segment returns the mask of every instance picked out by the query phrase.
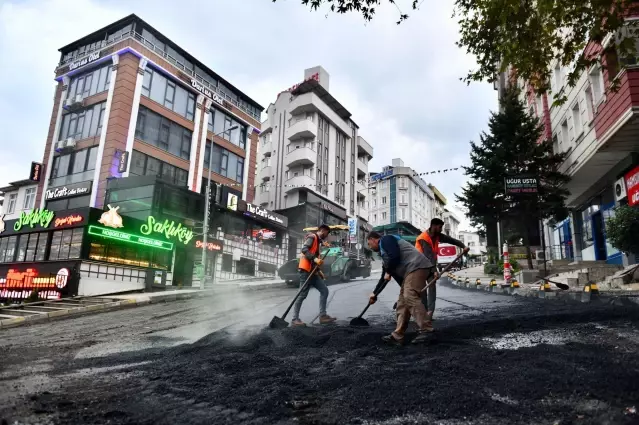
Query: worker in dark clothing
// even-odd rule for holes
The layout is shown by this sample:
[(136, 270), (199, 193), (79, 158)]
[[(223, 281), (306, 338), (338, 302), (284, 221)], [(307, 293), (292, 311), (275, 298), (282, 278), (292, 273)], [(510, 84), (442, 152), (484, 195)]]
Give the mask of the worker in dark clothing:
[[(417, 237), (415, 245), (416, 249), (422, 253), (434, 267), (431, 273), (436, 279), (440, 276), (437, 271), (437, 259), (439, 243), (447, 243), (462, 248), (464, 254), (468, 253), (469, 249), (460, 241), (442, 233), (444, 222), (438, 218), (431, 219), (430, 227)], [(427, 308), (427, 312), (430, 322), (434, 314), (436, 299), (436, 282), (427, 289), (424, 295), (424, 301)]]
[[(383, 236), (374, 231), (368, 234), (368, 245), (370, 249), (381, 254), (383, 265), (385, 272), (384, 281), (388, 282), (393, 277), (402, 284), (396, 307), (397, 321), (397, 327), (392, 334), (384, 337), (383, 341), (398, 344), (403, 344), (405, 332), (411, 317), (414, 317), (418, 327), (418, 336), (411, 342), (418, 343), (425, 341), (428, 333), (432, 331), (432, 326), (427, 317), (426, 310), (421, 299), (421, 292), (425, 286), (433, 266), (421, 253), (416, 250), (412, 244), (395, 235)], [(372, 305), (377, 299), (378, 286), (375, 293), (370, 295), (369, 301)]]
[(311, 286), (315, 287), (320, 293), (320, 298), (319, 302), (320, 310), (319, 324), (328, 324), (337, 320), (326, 313), (327, 302), (329, 291), (326, 285), (320, 276), (324, 276), (319, 268), (323, 265), (323, 261), (320, 257), (320, 245), (329, 246), (325, 240), (330, 233), (330, 229), (328, 225), (323, 224), (318, 228), (317, 232), (308, 234), (301, 251), (301, 256), (299, 264), (300, 285), (304, 285), (311, 274), (315, 266), (317, 266), (318, 271), (311, 276), (309, 281), (305, 288), (300, 294), (295, 304), (292, 325), (295, 326), (305, 326), (304, 322), (300, 320), (299, 315), (302, 304), (308, 295)]

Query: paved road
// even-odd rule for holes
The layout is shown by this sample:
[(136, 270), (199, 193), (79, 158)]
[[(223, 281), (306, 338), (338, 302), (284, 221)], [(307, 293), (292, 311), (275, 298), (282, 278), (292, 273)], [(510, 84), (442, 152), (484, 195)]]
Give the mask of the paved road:
[[(329, 313), (341, 318), (336, 326), (272, 331), (263, 328), (274, 314), (281, 315), (295, 290), (281, 289), (240, 292), (236, 294), (153, 305), (0, 331), (0, 417), (13, 424), (98, 424), (395, 424), (422, 423), (475, 424), (636, 423), (639, 419), (632, 407), (639, 408), (639, 371), (636, 360), (639, 344), (639, 314), (631, 307), (572, 304), (510, 297), (440, 285), (436, 322), (437, 333), (426, 346), (386, 347), (379, 339), (393, 328), (392, 306), (399, 288), (392, 283), (369, 310), (370, 328), (357, 329), (347, 326), (348, 320), (360, 312), (375, 282), (370, 280), (331, 286)], [(313, 290), (302, 309), (302, 318), (309, 323), (317, 316), (318, 296)]]

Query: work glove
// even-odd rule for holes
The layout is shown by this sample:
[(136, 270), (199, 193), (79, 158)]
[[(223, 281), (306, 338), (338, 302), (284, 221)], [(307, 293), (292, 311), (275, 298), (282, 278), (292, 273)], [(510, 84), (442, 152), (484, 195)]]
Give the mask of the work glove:
[(369, 304), (373, 304), (377, 301), (377, 297), (373, 292), (371, 295), (370, 293), (369, 300)]
[(318, 266), (321, 266), (323, 264), (323, 260), (319, 257), (314, 259), (314, 263)]

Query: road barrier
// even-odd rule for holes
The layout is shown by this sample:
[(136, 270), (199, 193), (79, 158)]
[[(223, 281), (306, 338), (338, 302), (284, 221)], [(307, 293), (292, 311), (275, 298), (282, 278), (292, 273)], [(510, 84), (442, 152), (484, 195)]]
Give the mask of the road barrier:
[(517, 279), (513, 279), (511, 282), (511, 288), (519, 288), (520, 286), (519, 281), (518, 283)]
[(477, 278), (475, 283), (477, 287), (478, 286), (481, 286), (481, 279)]
[(494, 278), (490, 280), (489, 286), (492, 287), (497, 286), (496, 279), (494, 279)]

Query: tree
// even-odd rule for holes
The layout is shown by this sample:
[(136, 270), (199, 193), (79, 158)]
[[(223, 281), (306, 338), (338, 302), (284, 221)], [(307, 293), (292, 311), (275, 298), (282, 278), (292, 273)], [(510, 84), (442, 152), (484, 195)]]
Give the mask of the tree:
[(614, 216), (608, 219), (606, 223), (606, 235), (613, 247), (626, 254), (639, 253), (639, 238), (636, 236), (639, 235), (639, 208), (627, 206), (626, 205), (615, 208)]
[[(599, 60), (597, 54), (583, 54), (588, 42), (601, 43), (610, 33), (615, 35), (617, 53), (622, 63), (637, 56), (635, 41), (639, 32), (639, 23), (635, 21), (624, 21), (624, 17), (639, 11), (639, 0), (455, 0), (453, 17), (458, 19), (460, 38), (457, 45), (475, 56), (478, 66), (461, 79), (468, 83), (475, 81), (494, 81), (497, 72), (504, 72), (509, 65), (517, 70), (517, 75), (530, 83), (538, 95), (550, 91), (551, 71), (553, 63), (557, 62), (570, 69), (567, 79), (568, 87), (574, 87), (581, 74)], [(403, 2), (396, 0), (300, 0), (314, 12), (325, 6), (333, 13), (360, 13), (366, 21), (372, 20), (380, 4), (393, 4), (398, 9), (398, 25), (410, 16), (401, 9), (400, 4), (413, 10), (419, 9), (426, 0), (407, 0)], [(560, 92), (554, 96), (556, 104), (565, 101), (564, 93)]]
[[(569, 192), (564, 188), (571, 178), (558, 170), (568, 154), (553, 152), (552, 140), (539, 141), (543, 133), (543, 128), (538, 119), (530, 114), (519, 99), (519, 91), (515, 88), (511, 88), (502, 100), (502, 112), (492, 114), (489, 121), (489, 133), (484, 132), (480, 136), (480, 143), (471, 142), (471, 166), (464, 167), (465, 173), (471, 180), (456, 198), (465, 208), (473, 226), (488, 226), (499, 221), (506, 221), (518, 224), (524, 244), (527, 249), (528, 265), (532, 269), (532, 258), (530, 250), (530, 239), (541, 219), (563, 220), (568, 212), (564, 202)], [(537, 176), (539, 183), (538, 196), (524, 195), (514, 198), (505, 195), (505, 178), (517, 175)]]

